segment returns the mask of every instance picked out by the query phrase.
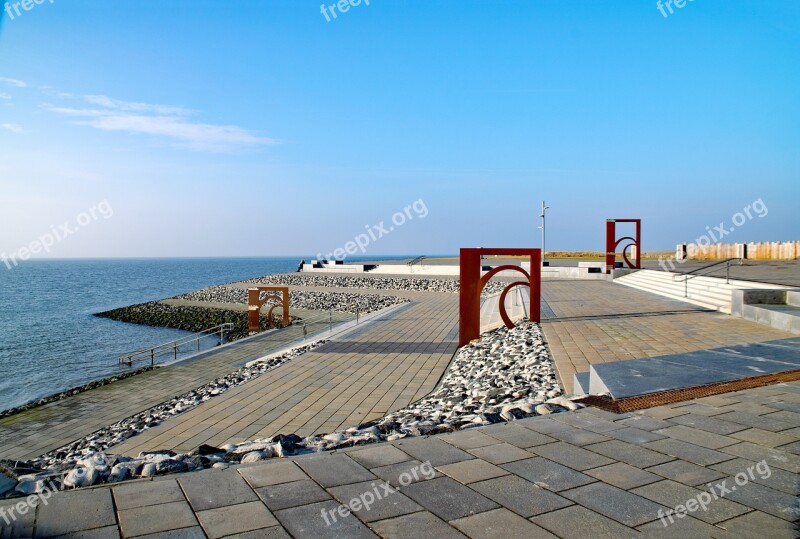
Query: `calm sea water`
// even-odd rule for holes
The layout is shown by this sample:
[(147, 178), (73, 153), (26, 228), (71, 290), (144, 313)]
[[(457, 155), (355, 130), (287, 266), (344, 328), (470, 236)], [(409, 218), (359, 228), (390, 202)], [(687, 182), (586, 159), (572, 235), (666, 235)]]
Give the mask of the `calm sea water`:
[(188, 334), (184, 331), (122, 323), (92, 316), (96, 312), (176, 295), (209, 286), (269, 274), (296, 270), (300, 258), (273, 258), (49, 260), (29, 261), (10, 270), (0, 264), (0, 411), (70, 388), (124, 371), (118, 367), (117, 357), (122, 354), (176, 339)]

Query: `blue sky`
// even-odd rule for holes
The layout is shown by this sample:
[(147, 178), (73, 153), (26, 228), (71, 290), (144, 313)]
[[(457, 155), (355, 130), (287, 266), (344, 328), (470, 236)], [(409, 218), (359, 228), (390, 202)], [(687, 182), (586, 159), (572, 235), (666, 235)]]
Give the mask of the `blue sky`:
[(367, 255), (452, 253), (462, 246), (539, 246), (538, 207), (543, 198), (548, 202), (548, 248), (602, 250), (606, 217), (642, 217), (645, 250), (667, 248), (696, 238), (760, 198), (769, 211), (765, 218), (755, 216), (726, 237), (726, 241), (798, 240), (800, 206), (800, 3), (793, 0), (694, 0), (665, 18), (652, 0), (618, 2), (530, 0), (372, 0), (326, 21), (318, 0), (247, 1), (47, 0), (18, 15), (3, 13), (0, 47), (0, 252), (13, 253), (64, 222), (73, 222), (103, 200), (113, 209), (113, 217), (94, 220), (41, 255), (54, 257), (300, 255), (331, 251), (415, 201), (424, 201), (428, 216), (410, 220), (370, 245)]

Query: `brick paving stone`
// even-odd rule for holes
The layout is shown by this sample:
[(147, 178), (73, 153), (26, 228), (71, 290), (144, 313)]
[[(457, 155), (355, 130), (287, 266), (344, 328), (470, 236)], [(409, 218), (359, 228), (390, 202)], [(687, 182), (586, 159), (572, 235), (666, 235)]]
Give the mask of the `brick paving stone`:
[(691, 427), (720, 435), (729, 435), (746, 429), (747, 427), (738, 423), (723, 420), (716, 417), (712, 417), (693, 414), (689, 414), (677, 417), (671, 420), (675, 423)]
[(115, 525), (116, 521), (112, 497), (110, 489), (90, 489), (70, 492), (57, 493), (50, 498), (48, 505), (41, 504), (37, 509), (36, 528), (36, 537), (48, 537)]
[(800, 529), (797, 525), (764, 513), (759, 511), (752, 512), (720, 523), (736, 537), (761, 537), (773, 539), (797, 539)]
[(570, 507), (534, 517), (531, 521), (561, 537), (570, 538), (617, 539), (624, 539), (640, 537), (639, 533), (632, 529), (617, 522), (579, 505), (575, 505)]
[(725, 473), (688, 462), (680, 460), (673, 461), (648, 468), (648, 471), (668, 479), (691, 486), (698, 486), (726, 477)]
[(408, 438), (394, 443), (398, 449), (410, 455), (421, 462), (429, 462), (434, 466), (438, 466), (473, 459), (473, 455), (466, 452), (436, 438)]
[(628, 443), (618, 440), (609, 441), (587, 446), (584, 449), (603, 455), (639, 468), (645, 468), (673, 460), (671, 457), (645, 448), (638, 445)]
[(509, 472), (492, 464), (479, 459), (472, 459), (474, 460), (465, 461), (436, 467), (439, 471), (461, 483), (466, 484), (502, 476), (508, 474)]
[(154, 506), (148, 506), (118, 511), (119, 523), (122, 535), (129, 537), (163, 532), (175, 529), (197, 526), (198, 522), (192, 509), (186, 501), (165, 503)]
[(602, 455), (573, 445), (562, 442), (555, 443), (536, 447), (530, 449), (535, 453), (550, 460), (579, 471), (581, 471), (613, 463), (615, 461)]
[(614, 438), (628, 443), (637, 444), (641, 444), (657, 440), (666, 438), (666, 436), (645, 430), (631, 427), (621, 429), (612, 431), (607, 433), (610, 436)]
[(665, 429), (654, 431), (656, 433), (664, 435), (674, 439), (680, 440), (711, 449), (718, 449), (736, 443), (736, 440), (726, 436), (723, 436), (702, 430), (682, 425), (679, 425)]
[(241, 533), (253, 531), (278, 525), (278, 521), (261, 502), (250, 502), (242, 504), (197, 512), (197, 518), (210, 539), (215, 539)]
[(800, 495), (800, 475), (795, 474), (778, 468), (771, 467), (768, 469), (764, 466), (751, 460), (738, 458), (711, 466), (711, 468), (732, 477), (739, 473), (743, 472), (748, 473), (748, 478), (750, 478), (750, 471), (752, 471), (752, 476), (751, 481), (768, 486), (770, 488), (794, 495)]
[(707, 466), (728, 460), (730, 460), (731, 455), (699, 446), (679, 440), (671, 439), (665, 439), (643, 444), (646, 448), (703, 466)]
[(438, 438), (461, 449), (467, 450), (490, 445), (497, 443), (497, 440), (480, 431), (475, 428), (439, 436)]
[(371, 528), (382, 537), (397, 539), (420, 539), (420, 537), (430, 537), (438, 539), (461, 539), (466, 537), (430, 512), (419, 512), (391, 519), (370, 523)]
[(219, 470), (212, 469), (184, 475), (178, 480), (190, 504), (195, 511), (201, 511), (231, 505), (236, 505), (247, 502), (258, 501), (259, 498), (235, 469)]
[(172, 479), (171, 480), (153, 481), (139, 481), (115, 486), (112, 490), (117, 510), (121, 510), (173, 502), (186, 501), (181, 489), (176, 480)]
[(289, 533), (295, 537), (313, 537), (337, 539), (342, 537), (363, 538), (368, 538), (378, 537), (369, 528), (350, 513), (344, 512), (344, 517), (338, 512), (340, 504), (332, 500), (326, 502), (316, 503), (274, 512), (275, 516)]
[(469, 453), (483, 460), (497, 465), (523, 459), (530, 458), (535, 455), (531, 453), (515, 446), (502, 442), (494, 445), (476, 448), (468, 450)]
[(725, 453), (758, 462), (765, 460), (772, 467), (783, 469), (796, 474), (800, 473), (800, 456), (779, 450), (761, 446), (747, 442), (746, 441), (720, 449)]
[(512, 424), (507, 425), (503, 424), (498, 424), (482, 428), (481, 431), (495, 439), (521, 448), (525, 448), (550, 443), (557, 440), (551, 437), (530, 429)]
[(430, 467), (429, 463), (423, 463), (419, 461), (414, 460), (391, 465), (371, 469), (372, 473), (381, 479), (387, 482), (394, 487), (402, 487), (414, 483), (431, 479), (443, 476), (440, 472)]
[(607, 436), (589, 431), (580, 429), (572, 429), (553, 433), (549, 436), (576, 446), (584, 446), (590, 444), (606, 441), (612, 439)]
[(705, 511), (700, 505), (696, 505), (693, 512), (686, 504), (693, 500), (697, 503), (697, 496), (703, 493), (708, 496), (708, 492), (669, 480), (659, 482), (637, 488), (631, 491), (673, 510), (678, 506), (684, 506), (694, 518), (713, 524), (721, 522), (750, 511), (749, 508), (722, 497), (708, 501)]
[(423, 510), (423, 508), (387, 483), (380, 481), (371, 481), (367, 482), (346, 485), (329, 489), (330, 493), (341, 503), (348, 506), (361, 520), (368, 523), (379, 520), (383, 520)]
[(511, 475), (470, 484), (469, 487), (488, 498), (526, 518), (572, 505), (573, 502), (536, 485), (531, 482), (516, 476)]
[(394, 446), (383, 444), (378, 445), (380, 446), (348, 452), (348, 456), (366, 468), (372, 468), (390, 465), (412, 460), (410, 456)]
[(634, 494), (635, 490), (630, 492), (599, 482), (572, 489), (561, 494), (581, 505), (630, 527), (634, 527), (656, 519), (658, 511), (666, 508), (645, 498)]
[(557, 421), (548, 417), (529, 417), (514, 422), (515, 425), (530, 429), (543, 434), (549, 434), (551, 433), (570, 429), (570, 425)]
[(301, 459), (297, 459), (296, 463), (313, 479), (325, 488), (375, 479), (376, 477), (365, 468), (344, 454), (322, 453)]
[(644, 415), (632, 415), (631, 417), (618, 421), (618, 424), (647, 431), (651, 431), (670, 427), (676, 424), (673, 422), (658, 419)]
[(310, 479), (303, 470), (297, 466), (295, 462), (290, 460), (277, 460), (279, 461), (270, 462), (247, 467), (242, 467), (237, 470), (252, 488), (264, 487), (277, 484)]
[(512, 473), (550, 490), (561, 491), (594, 482), (594, 478), (568, 467), (540, 457), (512, 462), (500, 466)]
[(271, 511), (275, 511), (328, 500), (332, 498), (323, 488), (313, 481), (309, 480), (302, 480), (293, 482), (274, 485), (255, 489), (256, 493)]
[(535, 539), (539, 538), (546, 539), (555, 538), (556, 536), (527, 520), (504, 508), (501, 508), (472, 516), (452, 521), (451, 524), (473, 539), (495, 539), (499, 536), (503, 535), (511, 537), (523, 537)]
[(800, 500), (797, 496), (785, 493), (754, 482), (750, 482), (747, 476), (747, 483), (743, 478), (738, 484), (734, 477), (730, 477), (726, 484), (731, 491), (725, 495), (727, 499), (733, 500), (750, 508), (754, 508), (782, 519), (792, 522), (800, 520)]
[(627, 490), (640, 486), (659, 481), (661, 477), (655, 474), (621, 462), (616, 463), (586, 471), (586, 474), (604, 482), (622, 489)]
[(496, 503), (450, 478), (444, 477), (412, 484), (403, 489), (403, 493), (431, 512), (446, 521), (461, 518), (499, 507)]

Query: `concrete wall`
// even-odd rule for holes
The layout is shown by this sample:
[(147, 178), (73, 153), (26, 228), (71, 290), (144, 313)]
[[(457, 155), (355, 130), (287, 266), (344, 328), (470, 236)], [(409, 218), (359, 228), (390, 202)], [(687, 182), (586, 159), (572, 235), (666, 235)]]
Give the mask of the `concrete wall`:
[[(689, 243), (686, 250), (688, 259), (701, 260), (721, 260), (738, 257), (753, 260), (793, 260), (800, 257), (800, 241), (790, 241), (786, 242), (765, 242), (742, 244), (724, 244), (720, 243), (703, 246)], [(684, 245), (680, 244), (676, 248), (676, 253), (680, 253)]]
[(737, 317), (763, 324), (784, 331), (800, 334), (800, 289), (741, 289), (732, 291), (731, 315)]

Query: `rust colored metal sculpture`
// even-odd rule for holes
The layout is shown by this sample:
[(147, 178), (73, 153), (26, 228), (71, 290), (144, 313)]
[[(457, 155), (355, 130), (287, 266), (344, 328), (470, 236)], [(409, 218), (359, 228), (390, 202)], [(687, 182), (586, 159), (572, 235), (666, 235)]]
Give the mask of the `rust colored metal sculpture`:
[[(615, 266), (616, 252), (620, 243), (629, 239), (631, 243), (626, 244), (622, 250), (622, 255), (625, 262), (629, 268), (636, 269), (641, 269), (641, 219), (608, 219), (606, 223), (606, 273), (610, 273)], [(635, 223), (635, 237), (626, 236), (616, 239), (616, 223)], [(628, 257), (627, 250), (634, 245), (636, 249), (634, 263)]]
[[(248, 327), (249, 331), (258, 331), (260, 328), (260, 313), (262, 306), (271, 300), (278, 300), (280, 303), (273, 304), (268, 312), (268, 319), (269, 327), (274, 327), (274, 323), (273, 312), (275, 308), (281, 307), (283, 311), (283, 327), (287, 327), (291, 324), (289, 310), (289, 288), (281, 286), (263, 286), (261, 287), (248, 288)], [(280, 294), (272, 294), (269, 292), (277, 292)]]
[[(506, 326), (510, 328), (514, 327), (505, 309), (505, 299), (508, 292), (516, 286), (529, 286), (530, 321), (540, 322), (541, 280), (541, 249), (517, 248), (461, 248), (460, 254), (459, 330), (459, 347), (480, 336), (480, 307), (481, 293), (487, 283), (493, 276), (502, 271), (515, 271), (521, 273), (526, 279), (513, 282), (504, 288), (499, 299), (501, 317)], [(481, 260), (483, 255), (528, 256), (530, 261), (530, 273), (519, 266), (511, 265), (502, 265), (491, 269), (481, 277), (482, 269)]]

